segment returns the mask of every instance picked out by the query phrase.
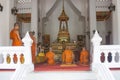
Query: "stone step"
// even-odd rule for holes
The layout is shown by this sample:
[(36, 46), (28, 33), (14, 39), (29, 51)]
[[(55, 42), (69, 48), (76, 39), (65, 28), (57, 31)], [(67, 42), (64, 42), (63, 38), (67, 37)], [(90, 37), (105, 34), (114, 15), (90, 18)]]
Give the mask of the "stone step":
[(49, 71), (42, 71), (40, 72), (33, 72), (28, 74), (25, 78), (25, 80), (97, 80), (96, 73), (91, 71), (51, 71), (53, 72)]
[(14, 71), (0, 71), (0, 80), (10, 80), (12, 75), (14, 74)]

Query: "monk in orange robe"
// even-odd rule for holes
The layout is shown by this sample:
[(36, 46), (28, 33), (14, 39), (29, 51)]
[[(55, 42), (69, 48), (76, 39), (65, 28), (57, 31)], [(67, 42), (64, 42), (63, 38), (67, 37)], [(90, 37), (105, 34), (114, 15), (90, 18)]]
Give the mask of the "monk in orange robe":
[(29, 32), (30, 36), (33, 41), (31, 48), (32, 56), (32, 62), (35, 63), (35, 59), (36, 51), (36, 45), (37, 47), (36, 42), (36, 38), (34, 36), (35, 33), (33, 32)]
[(74, 55), (72, 49), (71, 51), (69, 47), (66, 47), (66, 50), (63, 52), (62, 57), (62, 62), (65, 64), (72, 64), (74, 60)]
[(46, 53), (47, 63), (51, 65), (55, 64), (55, 60), (54, 59), (55, 55), (53, 51), (52, 53), (52, 48), (50, 48), (49, 52)]
[(16, 24), (15, 22), (14, 27), (11, 31), (10, 34), (10, 38), (12, 41), (12, 46), (22, 46), (22, 42), (19, 34), (19, 26), (17, 22)]
[(89, 54), (87, 50), (83, 47), (81, 52), (80, 53), (80, 64), (87, 65), (89, 64)]

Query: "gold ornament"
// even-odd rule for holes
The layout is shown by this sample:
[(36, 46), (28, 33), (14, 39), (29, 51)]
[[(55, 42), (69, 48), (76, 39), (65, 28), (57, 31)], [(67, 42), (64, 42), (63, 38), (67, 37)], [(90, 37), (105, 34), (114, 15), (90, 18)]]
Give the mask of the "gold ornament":
[(10, 65), (11, 60), (10, 55), (8, 53), (6, 60), (8, 65), (9, 63)]
[(24, 64), (25, 61), (24, 56), (22, 53), (20, 56), (20, 60), (21, 64)]

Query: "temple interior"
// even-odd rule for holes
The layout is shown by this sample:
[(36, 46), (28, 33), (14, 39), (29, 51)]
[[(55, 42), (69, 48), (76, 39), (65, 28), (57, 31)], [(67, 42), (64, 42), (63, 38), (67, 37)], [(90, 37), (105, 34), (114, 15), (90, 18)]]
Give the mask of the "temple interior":
[[(89, 5), (88, 0), (81, 0), (79, 1), (80, 5), (77, 3), (73, 1), (65, 0), (51, 1), (53, 0), (48, 1), (46, 0), (46, 2), (41, 0), (39, 2), (38, 0), (37, 13), (33, 12), (31, 12), (31, 8), (30, 5), (32, 5), (29, 1), (25, 3), (26, 2), (21, 2), (21, 0), (17, 0), (19, 1), (15, 1), (18, 12), (15, 14), (16, 20), (14, 20), (20, 23), (20, 37), (23, 38), (27, 31), (31, 31), (35, 32), (36, 43), (37, 47), (36, 51), (36, 55), (37, 57), (39, 53), (44, 52), (44, 53), (48, 52), (50, 47), (54, 50), (53, 51), (56, 55), (56, 56), (55, 60), (59, 62), (61, 59), (62, 54), (65, 49), (65, 47), (70, 47), (70, 49), (74, 52), (75, 56), (75, 61), (79, 61), (80, 52), (84, 46), (88, 51), (90, 54), (90, 49), (91, 43), (90, 39), (94, 33), (95, 30), (99, 30), (98, 31), (100, 35), (103, 39), (102, 44), (111, 44), (113, 43), (112, 38), (112, 27), (110, 23), (112, 22), (111, 17), (111, 15), (109, 11), (99, 11), (99, 8), (96, 12), (96, 28), (92, 27), (92, 29), (89, 24), (90, 23), (89, 16), (89, 9), (88, 5)], [(11, 44), (11, 43), (12, 42), (8, 43)], [(37, 16), (34, 15), (36, 14)], [(50, 5), (49, 3), (50, 1)]]
[(119, 37), (120, 31), (120, 25), (119, 21), (120, 17), (120, 0), (0, 0), (0, 79), (5, 80), (41, 80), (78, 80), (120, 80), (120, 35)]

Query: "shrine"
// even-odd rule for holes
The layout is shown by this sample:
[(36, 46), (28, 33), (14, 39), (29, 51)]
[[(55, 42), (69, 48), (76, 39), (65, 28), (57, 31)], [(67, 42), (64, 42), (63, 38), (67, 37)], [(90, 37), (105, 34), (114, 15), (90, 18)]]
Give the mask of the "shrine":
[(56, 55), (55, 61), (56, 60), (57, 61), (61, 61), (61, 57), (62, 53), (65, 49), (65, 47), (71, 47), (69, 48), (73, 51), (75, 51), (77, 43), (76, 45), (76, 42), (71, 42), (69, 30), (69, 26), (68, 25), (69, 23), (68, 22), (69, 18), (66, 13), (64, 7), (64, 0), (63, 1), (63, 6), (61, 14), (58, 18), (59, 22), (60, 22), (59, 27), (59, 31), (58, 29), (59, 32), (58, 33), (56, 42), (52, 43), (51, 46)]
[(66, 14), (64, 8), (64, 0), (63, 3), (63, 9), (61, 14), (58, 19), (60, 22), (59, 28), (58, 37), (57, 39), (59, 43), (70, 42), (70, 36), (68, 26), (68, 22), (69, 18)]

